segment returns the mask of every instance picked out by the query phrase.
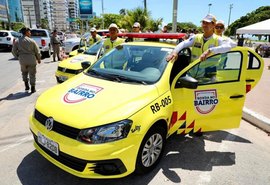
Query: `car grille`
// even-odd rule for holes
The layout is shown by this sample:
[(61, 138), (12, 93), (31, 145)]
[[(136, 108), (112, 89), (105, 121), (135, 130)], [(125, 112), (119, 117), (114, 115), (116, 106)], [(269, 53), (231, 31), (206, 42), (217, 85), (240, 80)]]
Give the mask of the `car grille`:
[(58, 67), (58, 71), (59, 71), (72, 74), (78, 74), (80, 70), (74, 70), (61, 67)]
[(127, 170), (125, 166), (120, 159), (115, 159), (100, 161), (90, 161), (77, 158), (74, 157), (60, 151), (58, 156), (54, 154), (50, 151), (38, 143), (38, 140), (36, 135), (32, 132), (35, 142), (44, 152), (54, 159), (66, 166), (70, 168), (80, 172), (84, 171), (85, 168), (88, 163), (93, 165), (91, 166), (93, 167), (89, 167), (88, 170), (101, 175), (116, 175), (121, 174), (126, 172)]
[[(79, 129), (72, 127), (66, 125), (59, 122), (55, 120), (54, 119), (52, 131), (54, 131), (60, 134), (68, 137), (73, 139), (77, 139), (78, 134), (79, 136), (80, 129)], [(37, 121), (38, 121), (43, 125), (45, 126), (45, 123), (46, 121), (49, 117), (46, 116), (41, 113), (36, 109), (35, 108), (34, 117)]]
[(54, 154), (44, 147), (38, 143), (37, 137), (33, 132), (34, 139), (36, 144), (45, 152), (51, 157), (63, 164), (73, 169), (81, 172), (85, 169), (86, 165), (88, 162), (85, 160), (79, 159), (64, 153), (60, 151), (58, 156)]

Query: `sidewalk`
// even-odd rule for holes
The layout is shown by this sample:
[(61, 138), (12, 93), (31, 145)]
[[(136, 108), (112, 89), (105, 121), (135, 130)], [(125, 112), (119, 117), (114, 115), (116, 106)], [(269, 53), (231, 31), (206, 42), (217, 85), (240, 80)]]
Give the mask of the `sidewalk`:
[(270, 64), (270, 58), (264, 58), (264, 70), (260, 81), (259, 82), (252, 91), (247, 94), (246, 97), (245, 106), (243, 110), (243, 119), (246, 120), (262, 129), (269, 133), (270, 133), (270, 69), (269, 71), (268, 67)]

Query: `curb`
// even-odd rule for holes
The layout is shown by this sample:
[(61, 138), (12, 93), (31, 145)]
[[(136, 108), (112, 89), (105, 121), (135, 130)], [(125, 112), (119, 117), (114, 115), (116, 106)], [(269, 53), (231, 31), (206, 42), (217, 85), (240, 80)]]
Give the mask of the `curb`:
[(251, 110), (245, 107), (243, 109), (242, 118), (252, 124), (260, 128), (269, 134), (270, 134), (270, 119)]

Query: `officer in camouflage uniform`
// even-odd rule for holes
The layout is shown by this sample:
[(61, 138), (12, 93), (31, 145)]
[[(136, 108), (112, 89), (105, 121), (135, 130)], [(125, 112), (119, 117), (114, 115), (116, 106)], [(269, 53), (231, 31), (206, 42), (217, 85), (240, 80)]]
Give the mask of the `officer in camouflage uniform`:
[(58, 61), (61, 61), (62, 60), (60, 56), (60, 46), (61, 42), (59, 36), (57, 34), (57, 30), (54, 30), (52, 35), (51, 38), (51, 43), (53, 50), (53, 59), (54, 63), (56, 61), (55, 59), (57, 54)]
[[(19, 59), (20, 65), (21, 66), (22, 78), (25, 83), (25, 90), (27, 91), (30, 89), (29, 84), (29, 80), (30, 78), (31, 92), (32, 93), (36, 92), (35, 86), (36, 78), (36, 65), (41, 63), (41, 56), (39, 48), (35, 41), (33, 39), (29, 38), (31, 36), (31, 32), (30, 28), (21, 28), (21, 33), (24, 35), (16, 41), (13, 46), (12, 50), (12, 54)], [(28, 76), (29, 74), (29, 78), (28, 80)]]

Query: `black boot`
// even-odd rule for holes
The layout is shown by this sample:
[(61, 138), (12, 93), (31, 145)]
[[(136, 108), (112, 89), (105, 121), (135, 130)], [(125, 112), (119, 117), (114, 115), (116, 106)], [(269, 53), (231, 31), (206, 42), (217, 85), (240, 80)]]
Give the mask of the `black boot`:
[(35, 93), (36, 91), (35, 86), (31, 86), (31, 93)]
[(25, 82), (25, 91), (28, 91), (30, 88), (28, 82)]

